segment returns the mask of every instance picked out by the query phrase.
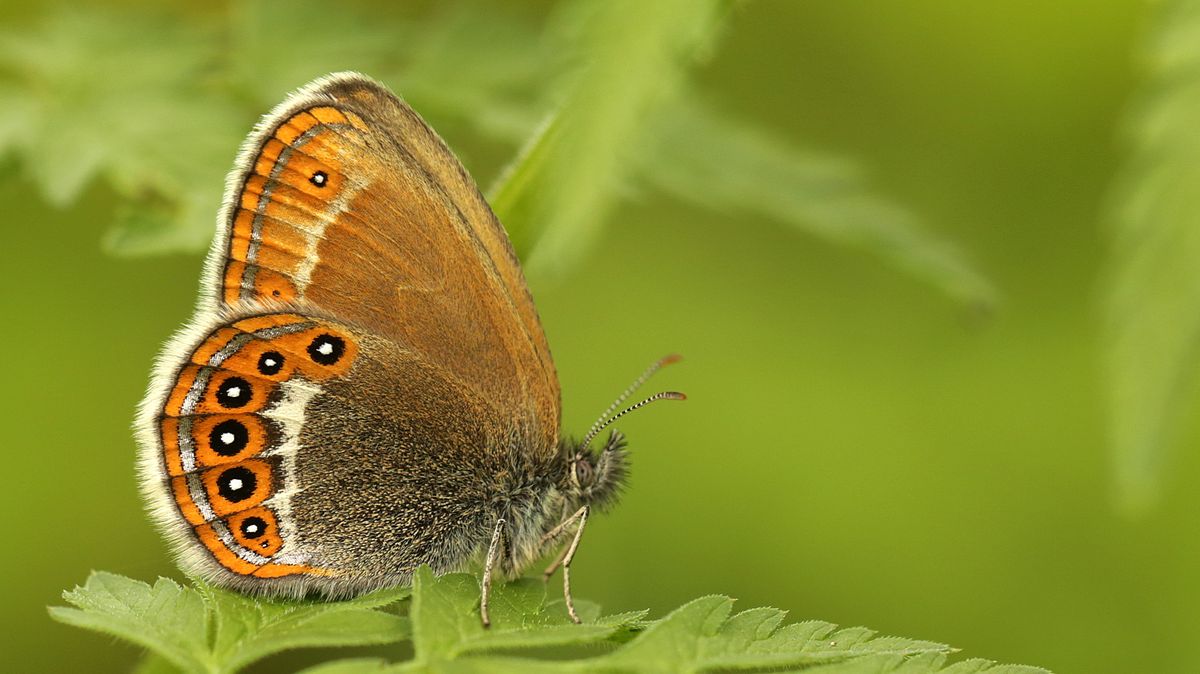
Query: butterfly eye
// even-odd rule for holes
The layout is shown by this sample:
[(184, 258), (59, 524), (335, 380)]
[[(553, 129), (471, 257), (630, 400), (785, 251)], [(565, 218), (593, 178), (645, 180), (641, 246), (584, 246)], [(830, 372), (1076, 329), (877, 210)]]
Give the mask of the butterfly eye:
[(333, 365), (341, 358), (345, 351), (345, 341), (339, 337), (328, 334), (322, 334), (313, 340), (306, 350), (314, 362), (323, 365)]
[(220, 496), (230, 502), (235, 503), (245, 500), (253, 495), (257, 486), (257, 479), (253, 471), (241, 466), (237, 466), (224, 471), (217, 479), (218, 492)]
[(574, 462), (574, 468), (576, 476), (576, 480), (580, 486), (585, 487), (590, 486), (593, 478), (594, 473), (593, 468), (587, 460), (582, 459)]
[(229, 408), (238, 408), (247, 404), (251, 399), (251, 388), (249, 384), (246, 380), (239, 377), (230, 377), (223, 382), (219, 387), (216, 394), (217, 401), (222, 407)]
[(317, 171), (309, 179), (312, 184), (318, 187), (325, 187), (328, 182), (328, 175), (322, 171)]
[(269, 351), (262, 354), (258, 361), (257, 368), (259, 372), (265, 375), (274, 375), (280, 372), (283, 366), (284, 359), (282, 355), (275, 351)]
[(245, 425), (233, 418), (222, 422), (214, 426), (209, 436), (210, 447), (218, 454), (222, 456), (235, 456), (245, 448), (249, 440), (249, 433)]

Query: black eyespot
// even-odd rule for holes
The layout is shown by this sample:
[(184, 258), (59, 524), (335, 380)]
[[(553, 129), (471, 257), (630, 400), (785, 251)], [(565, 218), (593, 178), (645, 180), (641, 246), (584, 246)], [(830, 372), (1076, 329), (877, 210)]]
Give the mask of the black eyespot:
[(284, 361), (283, 355), (275, 351), (269, 351), (263, 353), (259, 358), (257, 366), (259, 372), (265, 375), (274, 375), (281, 371)]
[(221, 497), (233, 503), (242, 501), (250, 497), (254, 494), (257, 484), (257, 479), (254, 473), (245, 467), (237, 466), (224, 471), (217, 479), (218, 491)]
[(230, 377), (223, 382), (217, 390), (216, 397), (219, 404), (226, 408), (238, 408), (247, 404), (253, 395), (248, 381), (240, 377)]
[(213, 451), (222, 456), (235, 456), (247, 446), (249, 439), (249, 434), (245, 425), (239, 421), (230, 419), (215, 425), (209, 435), (209, 445)]
[(311, 183), (318, 187), (323, 187), (327, 185), (328, 179), (328, 175), (322, 171), (317, 171), (309, 179)]
[(267, 525), (265, 521), (261, 518), (256, 516), (252, 516), (244, 519), (240, 526), (240, 531), (246, 538), (253, 539), (259, 538), (266, 533)]
[(314, 339), (307, 348), (307, 352), (315, 363), (326, 365), (331, 365), (337, 362), (343, 355), (345, 351), (345, 341), (339, 337), (328, 334), (322, 334)]

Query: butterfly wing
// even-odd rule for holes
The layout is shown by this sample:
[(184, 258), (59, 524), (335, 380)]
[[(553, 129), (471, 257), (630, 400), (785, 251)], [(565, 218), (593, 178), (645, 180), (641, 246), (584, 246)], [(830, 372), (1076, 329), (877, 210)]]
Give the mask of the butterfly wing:
[(518, 262), (503, 229), (467, 173), (437, 134), (406, 104), (380, 84), (354, 73), (324, 77), (294, 94), (265, 119), (247, 141), (227, 186), (226, 201), (206, 273), (206, 291), (214, 307), (270, 301), (304, 304), (395, 341), (438, 366), (492, 402), (496, 414), (510, 421), (532, 451), (553, 451), (558, 439), (560, 392), (550, 352)]

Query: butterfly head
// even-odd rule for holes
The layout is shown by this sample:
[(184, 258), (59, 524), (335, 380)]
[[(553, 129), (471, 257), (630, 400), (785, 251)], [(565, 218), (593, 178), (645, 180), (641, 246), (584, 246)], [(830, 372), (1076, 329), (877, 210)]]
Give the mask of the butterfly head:
[(570, 443), (564, 448), (569, 457), (560, 488), (572, 503), (589, 504), (602, 509), (614, 501), (625, 481), (627, 473), (627, 457), (625, 436), (618, 431), (613, 431), (601, 450), (591, 450), (580, 444)]
[(613, 414), (628, 397), (658, 370), (679, 360), (679, 356), (671, 355), (657, 361), (617, 398), (592, 426), (581, 442), (564, 441), (562, 450), (566, 468), (559, 487), (571, 503), (594, 505), (601, 508), (613, 502), (625, 480), (627, 473), (626, 443), (623, 434), (614, 430), (603, 447), (597, 450), (590, 449), (591, 442), (602, 431), (618, 419), (635, 410), (659, 400), (682, 400), (687, 398), (680, 392), (666, 391), (655, 394), (619, 412)]

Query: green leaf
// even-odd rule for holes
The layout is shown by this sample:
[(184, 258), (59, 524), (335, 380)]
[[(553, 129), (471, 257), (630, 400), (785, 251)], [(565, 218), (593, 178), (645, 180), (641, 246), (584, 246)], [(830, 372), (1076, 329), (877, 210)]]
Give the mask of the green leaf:
[(491, 604), (491, 628), (482, 627), (479, 612), (479, 582), (473, 575), (457, 574), (435, 577), (427, 567), (421, 567), (414, 576), (414, 598), (411, 616), (413, 621), (413, 639), (417, 662), (448, 660), (466, 655), (492, 651), (600, 643), (640, 620), (645, 612), (627, 613), (599, 618), (599, 608), (584, 601), (577, 605), (583, 625), (571, 624), (562, 602), (546, 602), (546, 583), (538, 580), (524, 579), (494, 587)]
[(151, 651), (146, 653), (141, 659), (132, 671), (132, 674), (178, 674), (181, 670), (177, 667), (173, 665), (170, 661)]
[(64, 623), (113, 635), (140, 645), (158, 654), (180, 669), (191, 672), (208, 671), (207, 625), (208, 613), (202, 596), (194, 590), (182, 587), (173, 581), (160, 578), (153, 587), (141, 582), (104, 572), (94, 572), (84, 586), (65, 592), (63, 598), (76, 608), (52, 607), (49, 612), (53, 618)]
[[(387, 590), (347, 602), (290, 602), (262, 600), (201, 585), (198, 589), (186, 588), (162, 578), (153, 586), (109, 573), (93, 573), (84, 586), (64, 593), (64, 599), (76, 608), (51, 607), (51, 616), (62, 622), (114, 635), (143, 646), (169, 664), (185, 672), (234, 672), (266, 656), (293, 648), (385, 644), (408, 637), (408, 619), (378, 610), (407, 596), (407, 589)], [(163, 671), (165, 665), (152, 657), (142, 664), (147, 671)]]
[(997, 293), (989, 281), (951, 244), (922, 229), (914, 213), (874, 193), (861, 170), (846, 159), (790, 147), (783, 139), (720, 113), (696, 98), (685, 98), (664, 109), (654, 127), (652, 151), (646, 153), (640, 168), (641, 179), (686, 203), (733, 216), (749, 215), (767, 218), (834, 243), (859, 247), (933, 286), (954, 299), (969, 306), (986, 309), (994, 304)]
[[(306, 674), (375, 674), (408, 672), (503, 673), (581, 671), (649, 673), (743, 670), (801, 671), (828, 674), (890, 673), (903, 674), (1045, 674), (1045, 670), (969, 660), (946, 666), (949, 647), (938, 643), (882, 636), (863, 628), (841, 628), (818, 620), (783, 625), (784, 611), (760, 607), (732, 614), (733, 599), (714, 595), (694, 600), (658, 621), (645, 624), (643, 611), (601, 617), (598, 606), (582, 600), (576, 603), (584, 624), (571, 624), (561, 598), (547, 602), (547, 583), (525, 579), (493, 587), (492, 626), (486, 630), (480, 623), (478, 579), (465, 573), (435, 577), (427, 566), (415, 572), (410, 621), (380, 610), (410, 595), (408, 588), (389, 589), (346, 602), (278, 602), (258, 600), (201, 584), (193, 590), (162, 578), (152, 586), (108, 573), (94, 573), (86, 585), (63, 595), (75, 608), (52, 607), (51, 614), (60, 621), (107, 633), (140, 644), (152, 652), (137, 670), (146, 674), (172, 672), (233, 672), (274, 653), (290, 648), (388, 643), (411, 636), (416, 657), (408, 662), (390, 663), (374, 657), (337, 660), (306, 670)], [(563, 654), (562, 647), (591, 647), (608, 646), (609, 652), (572, 658)]]
[(1130, 117), (1127, 134), (1130, 153), (1114, 194), (1112, 205), (1111, 253), (1107, 272), (1105, 340), (1104, 345), (1110, 395), (1110, 412), (1115, 478), (1120, 505), (1129, 514), (1139, 514), (1157, 502), (1170, 448), (1200, 369), (1200, 215), (1200, 193), (1194, 187), (1200, 179), (1200, 130), (1195, 121), (1200, 115), (1200, 2), (1182, 0), (1164, 5), (1157, 30), (1152, 33), (1145, 48), (1150, 77), (1139, 108)]
[(915, 656), (891, 655), (870, 655), (848, 661), (805, 668), (791, 671), (807, 674), (1016, 674), (1049, 674), (1048, 670), (1039, 668), (1019, 665), (1001, 665), (988, 660), (976, 659), (967, 660), (945, 667), (946, 655), (941, 653), (930, 653)]
[(678, 93), (685, 72), (699, 50), (708, 45), (716, 32), (721, 4), (715, 0), (664, 0), (648, 3), (626, 0), (596, 0), (568, 5), (563, 42), (578, 67), (565, 86), (565, 97), (549, 122), (532, 138), (490, 193), (492, 206), (508, 228), (518, 254), (527, 260), (527, 269), (561, 269), (586, 250), (630, 170), (646, 130), (646, 120)]
[(408, 638), (410, 630), (407, 618), (375, 610), (378, 606), (385, 606), (408, 596), (407, 589), (385, 591), (356, 600), (341, 602), (279, 602), (260, 600), (204, 586), (203, 592), (213, 613), (212, 659), (235, 671), (251, 663), (273, 654), (294, 648), (386, 644)]
[(375, 658), (355, 658), (328, 662), (303, 670), (301, 674), (379, 674), (397, 670), (394, 666), (383, 660)]
[(949, 651), (949, 647), (941, 644), (890, 637), (877, 637), (873, 631), (862, 628), (839, 628), (829, 623), (810, 621), (780, 627), (785, 614), (780, 610), (768, 608), (751, 609), (731, 616), (733, 600), (726, 597), (712, 596), (692, 601), (653, 625), (623, 648), (594, 662), (602, 667), (640, 671), (658, 671), (695, 672), (723, 669), (775, 668), (845, 660), (857, 657), (880, 654), (902, 656)]

